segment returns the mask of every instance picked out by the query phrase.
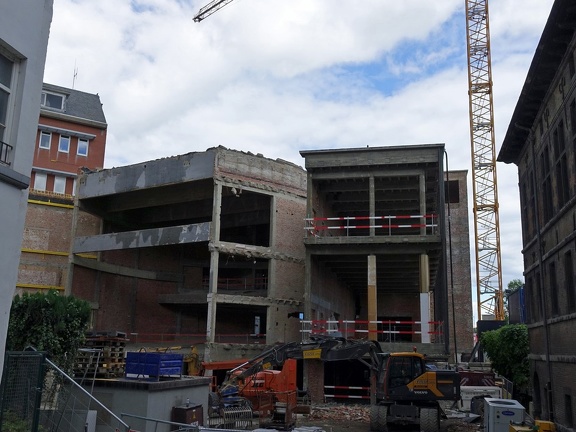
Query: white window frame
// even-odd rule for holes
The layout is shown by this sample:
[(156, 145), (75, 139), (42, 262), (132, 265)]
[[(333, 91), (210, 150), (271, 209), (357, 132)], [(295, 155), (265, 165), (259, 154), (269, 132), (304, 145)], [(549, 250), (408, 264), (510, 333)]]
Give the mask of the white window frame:
[[(42, 91), (41, 100), (41, 106), (46, 108), (55, 109), (53, 110), (63, 111), (66, 97), (66, 95), (48, 91)], [(52, 106), (48, 103), (55, 101), (53, 100), (55, 99), (50, 97), (56, 97), (61, 99), (61, 103), (57, 106)]]
[(34, 184), (33, 189), (41, 191), (46, 191), (47, 179), (47, 173), (35, 172)]
[[(65, 153), (69, 153), (70, 149), (70, 147), (71, 137), (67, 135), (60, 135), (59, 139), (58, 150), (60, 152)], [(67, 145), (65, 149), (63, 149), (63, 142), (66, 142), (67, 140)]]
[(54, 176), (54, 182), (53, 191), (54, 193), (65, 194), (66, 188), (66, 177), (60, 176)]
[[(44, 149), (50, 149), (51, 145), (52, 134), (49, 132), (44, 131), (40, 131), (39, 142), (39, 148)], [(47, 140), (43, 138), (47, 136)]]
[[(89, 146), (89, 140), (87, 139), (82, 138), (78, 138), (77, 151), (77, 155), (80, 156), (88, 156)], [(85, 149), (82, 152), (81, 149)]]
[(10, 135), (10, 127), (12, 120), (14, 103), (13, 99), (15, 92), (15, 81), (18, 74), (18, 66), (19, 64), (17, 59), (4, 50), (0, 49), (0, 55), (10, 62), (12, 64), (11, 79), (7, 86), (0, 83), (0, 89), (8, 94), (7, 102), (5, 123), (0, 124), (0, 141), (1, 141), (13, 146), (15, 144), (7, 142)]

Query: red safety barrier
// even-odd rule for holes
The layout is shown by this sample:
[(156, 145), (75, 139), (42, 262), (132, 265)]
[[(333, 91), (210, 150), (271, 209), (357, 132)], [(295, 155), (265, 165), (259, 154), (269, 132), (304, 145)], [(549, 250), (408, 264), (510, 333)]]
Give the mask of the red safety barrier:
[[(423, 215), (396, 215), (374, 216), (327, 217), (323, 217), (305, 218), (306, 225), (305, 228), (308, 234), (317, 235), (333, 230), (343, 231), (348, 234), (351, 230), (361, 230), (376, 229), (380, 231), (386, 229), (388, 235), (392, 235), (392, 230), (403, 229), (402, 234), (406, 234), (405, 229), (420, 229), (414, 233), (420, 233), (421, 229), (431, 229), (433, 232), (437, 227), (437, 215), (433, 214), (427, 214)], [(393, 223), (393, 221), (398, 220), (406, 221), (410, 219), (416, 219), (415, 223)], [(355, 221), (370, 221), (370, 224), (355, 224)], [(345, 222), (345, 224), (332, 224), (336, 222)], [(383, 223), (377, 223), (377, 221), (383, 221)]]
[[(325, 399), (327, 398), (342, 399), (370, 399), (370, 387), (346, 386), (336, 386), (324, 385), (324, 395)], [(329, 392), (330, 389), (333, 392)]]

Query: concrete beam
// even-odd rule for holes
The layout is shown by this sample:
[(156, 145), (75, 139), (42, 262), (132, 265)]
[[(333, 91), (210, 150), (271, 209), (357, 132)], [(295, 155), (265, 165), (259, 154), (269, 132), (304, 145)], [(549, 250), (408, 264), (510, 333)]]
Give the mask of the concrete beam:
[(74, 239), (73, 249), (73, 253), (97, 252), (99, 251), (128, 249), (191, 243), (201, 242), (209, 240), (211, 222), (205, 222), (205, 223), (141, 230), (104, 234), (94, 236), (78, 237)]
[(200, 290), (193, 292), (189, 293), (167, 294), (158, 295), (158, 303), (163, 304), (175, 304), (186, 305), (197, 304), (206, 305), (208, 292), (207, 290)]
[(277, 259), (279, 260), (300, 263), (304, 263), (304, 259), (299, 257), (294, 256), (283, 253), (274, 252), (271, 247), (266, 247), (251, 245), (227, 242), (220, 241), (216, 243), (212, 243), (208, 246), (210, 250), (217, 250), (221, 253), (232, 255), (237, 255), (249, 258)]
[(77, 193), (79, 199), (98, 197), (154, 188), (160, 186), (173, 185), (205, 179), (212, 179), (214, 170), (215, 150), (206, 152), (190, 153), (173, 157), (160, 159), (132, 165), (109, 169), (81, 176)]
[(244, 305), (261, 306), (272, 306), (281, 305), (300, 306), (303, 301), (292, 299), (270, 298), (266, 297), (248, 296), (239, 295), (217, 294), (213, 294), (213, 298), (217, 303), (240, 304)]
[(142, 279), (177, 282), (181, 282), (183, 278), (182, 274), (167, 273), (163, 273), (138, 269), (116, 265), (92, 259), (83, 258), (73, 255), (72, 260), (72, 264), (86, 268), (92, 269), (97, 271)]
[(410, 177), (416, 177), (424, 174), (424, 170), (420, 169), (406, 170), (389, 170), (385, 171), (379, 170), (367, 171), (355, 169), (346, 169), (345, 171), (331, 172), (324, 172), (318, 173), (312, 172), (310, 177), (313, 181), (320, 180), (334, 180), (368, 178), (373, 177), (377, 179), (381, 178)]

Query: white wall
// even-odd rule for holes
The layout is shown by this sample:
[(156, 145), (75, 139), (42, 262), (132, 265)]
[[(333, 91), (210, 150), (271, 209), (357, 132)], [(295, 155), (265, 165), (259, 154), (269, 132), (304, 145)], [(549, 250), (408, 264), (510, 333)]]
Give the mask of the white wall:
[(9, 313), (16, 284), (28, 193), (27, 185), (31, 171), (40, 107), (40, 100), (49, 31), (52, 18), (53, 0), (29, 0), (7, 1), (1, 0), (0, 5), (0, 49), (4, 55), (15, 58), (19, 69), (11, 89), (14, 110), (9, 118), (8, 129), (3, 141), (14, 147), (9, 157), (10, 166), (0, 165), (0, 237), (2, 245), (0, 249), (0, 378), (2, 373)]

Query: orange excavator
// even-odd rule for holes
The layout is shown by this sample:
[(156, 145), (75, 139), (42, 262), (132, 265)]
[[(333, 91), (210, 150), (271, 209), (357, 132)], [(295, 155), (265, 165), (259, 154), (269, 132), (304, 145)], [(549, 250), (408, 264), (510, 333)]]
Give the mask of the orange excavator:
[(460, 378), (458, 372), (451, 370), (433, 370), (427, 365), (425, 355), (415, 352), (383, 353), (378, 342), (366, 340), (353, 340), (316, 335), (307, 342), (278, 345), (228, 371), (225, 379), (216, 392), (211, 394), (210, 404), (213, 411), (240, 410), (244, 409), (259, 413), (261, 417), (270, 416), (272, 426), (287, 427), (291, 425), (296, 404), (296, 359), (315, 359), (323, 361), (357, 360), (368, 366), (371, 372), (371, 398), (370, 421), (371, 430), (386, 432), (389, 425), (418, 425), (423, 432), (439, 432), (442, 411), (439, 400), (460, 401)]

